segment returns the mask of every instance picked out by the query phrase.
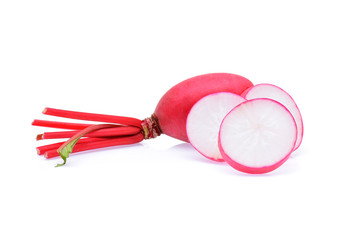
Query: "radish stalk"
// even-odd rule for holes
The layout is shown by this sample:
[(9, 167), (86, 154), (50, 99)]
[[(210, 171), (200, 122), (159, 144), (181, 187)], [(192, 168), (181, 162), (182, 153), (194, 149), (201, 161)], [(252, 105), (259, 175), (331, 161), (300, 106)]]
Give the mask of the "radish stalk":
[[(85, 139), (83, 139), (79, 140), (77, 144), (76, 144), (71, 152), (75, 153), (78, 152), (96, 149), (114, 146), (133, 144), (141, 142), (143, 139), (143, 135), (141, 134), (135, 134), (137, 135), (121, 137), (109, 139), (100, 139), (96, 141), (95, 140), (91, 141), (81, 141)], [(45, 152), (44, 155), (47, 159), (59, 156), (59, 154), (56, 149), (52, 149)], [(56, 167), (64, 165), (67, 162), (65, 162), (61, 164), (57, 164), (57, 166)]]
[[(112, 137), (129, 135), (133, 135), (138, 133), (142, 130), (141, 129), (137, 127), (127, 126), (124, 126), (120, 127), (112, 127), (112, 128), (96, 130), (87, 134), (86, 133), (86, 137), (95, 137), (93, 138), (100, 137)], [(47, 139), (69, 138), (73, 137), (76, 134), (80, 132), (78, 131), (61, 131), (59, 132), (46, 132), (42, 134), (37, 138), (38, 140)]]
[(132, 126), (141, 127), (141, 120), (134, 118), (129, 117), (117, 116), (101, 114), (88, 113), (82, 112), (63, 110), (51, 108), (45, 108), (43, 112), (43, 114), (60, 117), (75, 119), (92, 121), (96, 121), (110, 123), (115, 123), (119, 124)]
[(66, 164), (66, 160), (71, 152), (72, 152), (74, 146), (75, 146), (79, 139), (83, 137), (87, 134), (96, 130), (114, 127), (113, 125), (109, 124), (101, 124), (97, 125), (93, 125), (86, 128), (76, 134), (58, 148), (57, 151), (63, 160), (64, 162), (61, 164), (57, 164), (56, 167), (62, 166), (62, 165)]
[[(49, 132), (37, 135), (37, 140), (71, 137), (68, 141), (60, 143), (46, 145), (36, 148), (39, 155), (44, 154), (46, 158), (52, 158), (60, 155), (64, 161), (62, 164), (57, 164), (56, 167), (66, 164), (66, 160), (71, 152), (77, 152), (104, 147), (138, 143), (144, 139), (155, 138), (161, 134), (161, 130), (158, 124), (158, 120), (153, 116), (142, 121), (141, 122), (141, 128), (133, 126), (129, 126), (112, 124), (106, 124), (90, 125), (81, 131), (71, 131)], [(72, 125), (69, 123), (64, 123), (39, 120), (35, 120), (32, 124), (43, 125), (53, 127), (80, 127), (84, 125)], [(54, 109), (58, 112), (72, 112), (69, 111)], [(85, 136), (87, 138), (80, 139)]]
[[(65, 142), (57, 142), (59, 143), (55, 143), (41, 146), (36, 148), (38, 155), (42, 155), (46, 152), (50, 150), (55, 150), (56, 154), (57, 152), (56, 150)], [(79, 140), (77, 144), (88, 142), (90, 142), (104, 140), (104, 138), (91, 138), (87, 137), (89, 138), (83, 138)]]
[(66, 129), (75, 130), (81, 130), (87, 127), (93, 125), (91, 124), (72, 123), (63, 122), (51, 121), (43, 120), (39, 120), (35, 119), (32, 123), (33, 126), (47, 127), (54, 128)]

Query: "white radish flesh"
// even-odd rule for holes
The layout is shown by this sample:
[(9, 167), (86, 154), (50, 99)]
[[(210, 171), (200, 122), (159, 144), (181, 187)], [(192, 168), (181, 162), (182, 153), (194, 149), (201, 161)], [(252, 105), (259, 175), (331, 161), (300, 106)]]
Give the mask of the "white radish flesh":
[(296, 122), (298, 131), (297, 140), (294, 150), (296, 150), (300, 145), (302, 141), (303, 135), (303, 123), (301, 114), (294, 100), (293, 99), (287, 92), (280, 88), (274, 85), (268, 84), (259, 84), (252, 87), (247, 90), (242, 94), (245, 98), (249, 100), (259, 98), (267, 98), (275, 100), (281, 103), (282, 104), (290, 111)]
[(275, 169), (285, 162), (293, 150), (297, 139), (297, 127), (293, 117), (286, 107), (274, 100), (262, 98), (264, 99), (256, 99), (247, 101), (234, 108), (223, 120), (220, 128), (219, 137), (219, 147), (224, 160), (237, 170), (248, 173), (264, 173), (269, 172)]
[(218, 135), (223, 118), (237, 105), (245, 101), (244, 97), (228, 92), (217, 93), (211, 94), (199, 100), (191, 109), (187, 118), (186, 130), (189, 141), (196, 150), (209, 159), (217, 161), (223, 161), (218, 145)]

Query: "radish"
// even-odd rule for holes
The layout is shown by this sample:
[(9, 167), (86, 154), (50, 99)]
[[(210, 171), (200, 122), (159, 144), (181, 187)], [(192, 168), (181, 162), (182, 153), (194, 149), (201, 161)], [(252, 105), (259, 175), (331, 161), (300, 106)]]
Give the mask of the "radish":
[[(97, 148), (113, 146), (124, 144), (132, 144), (140, 142), (144, 139), (148, 139), (156, 137), (163, 133), (179, 140), (188, 141), (186, 130), (186, 121), (188, 113), (194, 104), (203, 97), (213, 93), (222, 92), (228, 92), (240, 95), (247, 89), (254, 86), (249, 80), (241, 76), (227, 73), (212, 73), (198, 76), (188, 79), (178, 84), (167, 91), (159, 101), (155, 110), (151, 117), (141, 120), (134, 118), (100, 114), (96, 114), (62, 110), (50, 108), (47, 108), (42, 112), (47, 115), (76, 119), (103, 122), (112, 124), (86, 125), (54, 122), (50, 121), (35, 120), (32, 124), (38, 126), (60, 128), (80, 131), (64, 143), (53, 144), (42, 146), (37, 150), (39, 154), (43, 154), (47, 158), (55, 156), (57, 151), (64, 161), (56, 166), (64, 165), (68, 156), (72, 152), (83, 151)], [(47, 133), (38, 135), (37, 140), (41, 140), (53, 136), (68, 136), (72, 133), (65, 132), (60, 134), (56, 132), (52, 134)], [(138, 128), (139, 132), (134, 129), (132, 128)], [(94, 131), (96, 134), (89, 134)]]
[(222, 157), (229, 165), (242, 172), (255, 174), (262, 173), (266, 173), (274, 170), (284, 163), (288, 158), (294, 149), (297, 139), (297, 125), (292, 115), (287, 108), (275, 100), (263, 98), (258, 98), (241, 103), (228, 113), (226, 117), (222, 121), (219, 133), (219, 146)]
[(247, 89), (254, 85), (247, 79), (238, 75), (226, 73), (213, 73), (198, 76), (188, 79), (176, 85), (169, 90), (167, 92), (161, 99), (157, 105), (154, 114), (158, 119), (162, 132), (174, 138), (185, 141), (189, 141), (186, 132), (186, 121), (188, 113), (194, 104), (203, 97), (212, 93), (223, 92), (231, 92), (240, 95)]
[(301, 114), (294, 100), (293, 99), (287, 92), (280, 88), (274, 85), (270, 84), (258, 84), (246, 90), (242, 95), (245, 98), (251, 100), (249, 99), (262, 98), (269, 98), (277, 101), (284, 105), (291, 113), (294, 118), (297, 125), (298, 135), (294, 150), (296, 150), (300, 145), (302, 141), (303, 135), (303, 123)]
[(232, 93), (221, 92), (208, 95), (199, 100), (192, 108), (187, 117), (186, 131), (188, 136), (189, 141), (196, 150), (209, 159), (217, 161), (223, 161), (218, 145), (218, 135), (221, 123), (224, 117), (237, 105), (245, 101), (245, 98)]

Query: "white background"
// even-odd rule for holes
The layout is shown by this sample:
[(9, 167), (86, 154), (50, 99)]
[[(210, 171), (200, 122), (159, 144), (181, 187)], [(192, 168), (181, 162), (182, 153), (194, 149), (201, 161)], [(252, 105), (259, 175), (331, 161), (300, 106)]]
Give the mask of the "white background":
[[(346, 199), (345, 195), (346, 141), (345, 92), (346, 68), (346, 8), (343, 1), (246, 1), (24, 1), (0, 1), (1, 156), (0, 161), (0, 239), (256, 239), (345, 239)], [(212, 72), (228, 72), (242, 75), (250, 79), (254, 84), (266, 82), (280, 86), (293, 96), (301, 110), (305, 126), (305, 135), (301, 146), (282, 167), (271, 173), (257, 176), (240, 173), (224, 163), (215, 163), (204, 158), (186, 143), (163, 136), (134, 146), (114, 148), (73, 155), (65, 167), (53, 168), (61, 159), (48, 160), (36, 155), (35, 147), (49, 142), (35, 142), (35, 136), (47, 129), (30, 126), (32, 119), (61, 120), (40, 114), (44, 107), (50, 107), (144, 118), (150, 116), (161, 96), (170, 88), (184, 79), (197, 75)]]

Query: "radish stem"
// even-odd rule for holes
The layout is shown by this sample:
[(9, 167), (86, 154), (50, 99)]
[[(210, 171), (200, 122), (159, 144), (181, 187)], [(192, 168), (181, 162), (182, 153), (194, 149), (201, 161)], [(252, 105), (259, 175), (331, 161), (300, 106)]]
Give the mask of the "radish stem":
[(111, 128), (115, 126), (111, 124), (100, 124), (98, 125), (93, 125), (86, 128), (82, 130), (76, 134), (67, 141), (62, 145), (59, 147), (57, 151), (63, 160), (64, 162), (61, 164), (57, 164), (56, 167), (62, 166), (62, 165), (66, 164), (66, 160), (76, 144), (79, 140), (79, 139), (83, 137), (87, 134), (100, 129)]
[(36, 136), (36, 140), (42, 140), (43, 138), (43, 134), (39, 134)]
[[(116, 127), (106, 129), (102, 129), (89, 133), (84, 136), (89, 137), (112, 137), (129, 135), (133, 135), (139, 133), (141, 130), (139, 128), (130, 126), (114, 126)], [(60, 131), (58, 132), (45, 132), (42, 137), (37, 138), (38, 140), (45, 139), (69, 138), (70, 138), (75, 135), (81, 131)]]
[(43, 110), (43, 114), (60, 117), (75, 119), (93, 121), (105, 122), (110, 123), (114, 123), (139, 127), (141, 128), (141, 120), (134, 118), (129, 117), (117, 116), (101, 114), (88, 113), (82, 112), (63, 110), (51, 108), (46, 108)]
[(53, 121), (41, 120), (34, 120), (32, 123), (32, 125), (36, 126), (45, 127), (55, 128), (66, 129), (77, 130), (81, 130), (87, 127), (93, 125), (91, 124), (72, 123), (62, 122)]
[[(51, 150), (55, 150), (56, 153), (56, 150), (65, 142), (60, 142), (56, 143), (40, 146), (36, 148), (38, 155), (42, 155), (46, 152)], [(106, 140), (103, 138), (83, 138), (79, 140), (77, 144), (89, 142), (95, 141)]]
[[(72, 151), (73, 153), (90, 150), (107, 147), (123, 145), (133, 144), (141, 142), (143, 139), (143, 135), (141, 134), (135, 134), (137, 135), (121, 137), (117, 138), (113, 138), (104, 140), (93, 141), (87, 142), (78, 142), (74, 147)], [(47, 158), (47, 159), (59, 156), (58, 150), (58, 152), (54, 148), (53, 150), (49, 150), (44, 153), (45, 158)], [(66, 159), (65, 159), (63, 164), (57, 164), (56, 167), (64, 165), (66, 163)], [(62, 145), (61, 147), (59, 149), (61, 149)]]

